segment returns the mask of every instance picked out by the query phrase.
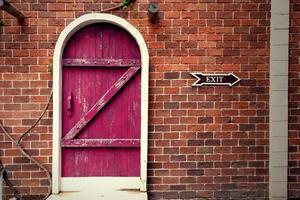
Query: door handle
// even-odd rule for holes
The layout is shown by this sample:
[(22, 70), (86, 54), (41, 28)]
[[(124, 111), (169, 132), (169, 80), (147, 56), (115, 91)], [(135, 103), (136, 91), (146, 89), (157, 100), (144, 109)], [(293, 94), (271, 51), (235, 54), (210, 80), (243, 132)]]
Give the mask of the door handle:
[(67, 106), (68, 116), (71, 116), (72, 114), (72, 93), (70, 92), (68, 92), (67, 102)]

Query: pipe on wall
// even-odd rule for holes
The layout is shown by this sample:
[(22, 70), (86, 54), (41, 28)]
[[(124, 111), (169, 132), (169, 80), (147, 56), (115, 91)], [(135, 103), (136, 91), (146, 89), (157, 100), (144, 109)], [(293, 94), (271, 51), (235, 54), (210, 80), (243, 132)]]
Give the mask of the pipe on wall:
[(18, 21), (20, 21), (24, 20), (25, 16), (16, 8), (10, 4), (10, 3), (5, 0), (0, 0), (0, 9), (1, 9), (7, 12), (18, 19)]

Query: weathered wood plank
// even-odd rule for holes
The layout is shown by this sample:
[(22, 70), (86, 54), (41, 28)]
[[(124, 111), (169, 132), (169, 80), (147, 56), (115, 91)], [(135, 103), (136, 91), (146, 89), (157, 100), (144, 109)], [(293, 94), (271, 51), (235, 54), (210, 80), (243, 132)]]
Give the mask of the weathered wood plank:
[(73, 139), (71, 140), (62, 140), (62, 147), (140, 147), (140, 139)]
[(64, 59), (63, 60), (63, 66), (85, 66), (104, 67), (129, 67), (133, 66), (136, 67), (140, 66), (140, 61), (136, 59), (112, 59), (94, 58), (66, 58)]
[(136, 67), (130, 67), (115, 83), (94, 105), (88, 112), (84, 114), (84, 115), (75, 125), (63, 138), (64, 140), (68, 140), (72, 139), (90, 122), (93, 118), (117, 93), (133, 76), (140, 68)]

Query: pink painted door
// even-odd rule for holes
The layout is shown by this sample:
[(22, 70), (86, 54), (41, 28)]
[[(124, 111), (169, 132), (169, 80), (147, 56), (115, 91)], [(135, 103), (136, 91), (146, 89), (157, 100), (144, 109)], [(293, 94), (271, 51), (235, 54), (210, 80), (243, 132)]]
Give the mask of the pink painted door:
[(70, 40), (65, 48), (63, 56), (62, 109), (62, 177), (69, 177), (112, 176), (140, 176), (140, 105), (141, 98), (140, 87), (140, 53), (137, 44), (130, 34), (117, 26), (105, 23), (99, 23), (87, 26), (78, 31)]

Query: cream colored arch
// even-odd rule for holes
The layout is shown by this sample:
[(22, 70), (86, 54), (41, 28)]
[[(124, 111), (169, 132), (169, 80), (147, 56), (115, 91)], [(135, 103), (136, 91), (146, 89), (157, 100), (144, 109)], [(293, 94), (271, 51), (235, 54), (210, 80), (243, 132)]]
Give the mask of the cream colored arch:
[(105, 185), (110, 184), (116, 184), (116, 188), (128, 187), (127, 182), (131, 182), (133, 188), (137, 187), (142, 191), (146, 191), (147, 169), (148, 126), (148, 87), (149, 65), (149, 56), (146, 44), (140, 32), (128, 22), (124, 19), (110, 14), (98, 13), (90, 13), (82, 16), (76, 19), (67, 26), (61, 33), (57, 41), (54, 52), (53, 61), (53, 152), (52, 175), (52, 192), (57, 193), (68, 190), (77, 189), (74, 185), (78, 184), (78, 187), (83, 187), (82, 182), (70, 179), (63, 181), (64, 178), (61, 177), (61, 120), (61, 114), (62, 108), (61, 104), (62, 90), (62, 58), (64, 49), (69, 39), (80, 29), (90, 24), (103, 22), (116, 25), (122, 28), (131, 34), (138, 44), (141, 55), (141, 173), (140, 177), (134, 179), (128, 176), (128, 180), (124, 179), (119, 179), (113, 180), (108, 177), (101, 177), (101, 180), (93, 180), (89, 178), (93, 186), (93, 184), (101, 182)]

